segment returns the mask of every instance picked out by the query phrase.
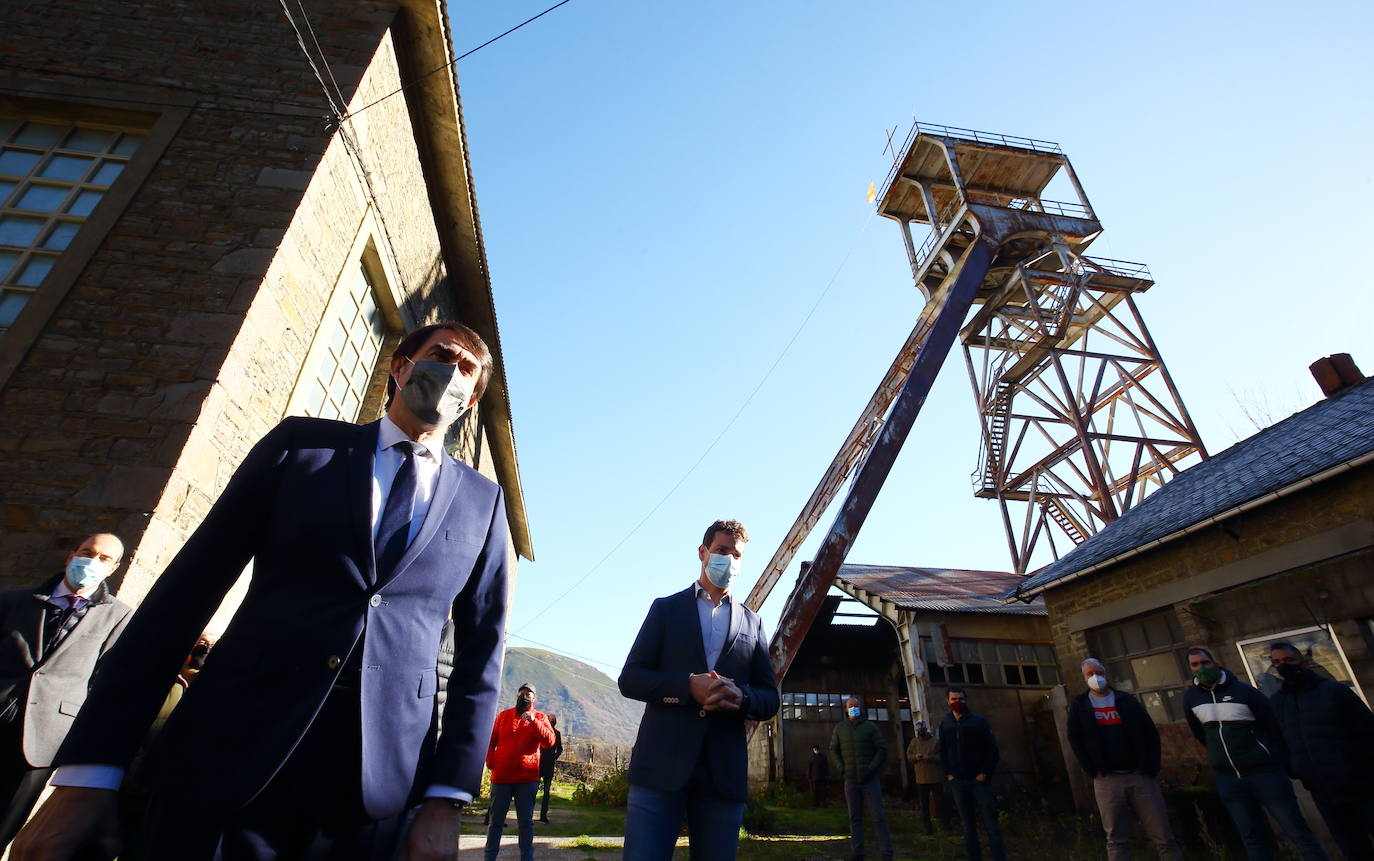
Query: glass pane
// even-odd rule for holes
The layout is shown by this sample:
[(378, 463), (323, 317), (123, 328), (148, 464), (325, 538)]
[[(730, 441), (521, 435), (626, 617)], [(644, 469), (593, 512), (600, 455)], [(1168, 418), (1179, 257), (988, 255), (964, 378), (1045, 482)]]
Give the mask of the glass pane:
[(310, 393), (307, 399), (306, 410), (307, 414), (313, 417), (318, 417), (324, 404), (326, 397), (326, 391), (322, 381), (316, 380), (312, 382)]
[(356, 372), (359, 356), (357, 349), (351, 344), (345, 346), (340, 362), (344, 368), (348, 370), (351, 375)]
[(10, 292), (0, 293), (0, 326), (8, 327), (13, 324), (28, 300), (30, 294)]
[(830, 706), (843, 706), (843, 699), (842, 695), (836, 694), (829, 694)]
[(955, 661), (966, 663), (976, 662), (979, 660), (978, 651), (978, 644), (972, 642), (960, 640), (954, 640), (955, 654)]
[(42, 247), (54, 250), (62, 250), (66, 249), (79, 230), (80, 224), (68, 222), (57, 222), (44, 242)]
[(964, 667), (967, 682), (973, 684), (984, 684), (984, 679), (983, 666), (980, 664), (966, 664)]
[(122, 162), (109, 161), (105, 161), (97, 171), (90, 181), (91, 183), (99, 185), (108, 185), (112, 184), (122, 171), (124, 166)]
[(344, 418), (349, 421), (354, 421), (358, 416), (360, 408), (360, 403), (358, 398), (354, 392), (350, 391), (342, 404), (342, 413)]
[(19, 254), (15, 252), (5, 251), (0, 251), (0, 282), (4, 281), (13, 266), (19, 260)]
[(13, 142), (31, 146), (49, 148), (57, 142), (66, 127), (36, 123), (27, 123), (15, 137)]
[(17, 182), (10, 180), (0, 180), (0, 205), (3, 205), (6, 200), (17, 185)]
[(931, 683), (944, 683), (946, 679), (945, 669), (936, 664), (932, 663), (926, 666)]
[(1129, 662), (1121, 662), (1117, 663), (1109, 663), (1108, 670), (1113, 686), (1128, 691), (1134, 691), (1136, 686), (1132, 676), (1131, 669)]
[(1016, 661), (1016, 650), (1014, 644), (1002, 643), (998, 645), (998, 659), (1003, 663), (1011, 663)]
[(72, 215), (83, 216), (90, 215), (103, 196), (103, 192), (95, 191), (82, 191), (68, 208), (67, 212)]
[(1170, 722), (1171, 718), (1159, 692), (1149, 692), (1142, 695), (1141, 699), (1147, 711), (1156, 723), (1165, 723)]
[(73, 181), (79, 181), (85, 177), (94, 163), (94, 159), (62, 155), (56, 155), (40, 170), (39, 175), (46, 178)]
[(1184, 689), (1178, 688), (1173, 688), (1160, 692), (1165, 705), (1171, 719), (1175, 721), (1180, 721), (1186, 719), (1183, 701)]
[(332, 399), (337, 402), (341, 402), (348, 390), (348, 381), (347, 377), (342, 370), (337, 370), (330, 385), (330, 394)]
[(813, 706), (817, 705), (817, 695), (814, 693), (806, 693), (806, 706)]
[(931, 640), (923, 640), (922, 643), (924, 658), (928, 663), (934, 663), (936, 659), (934, 645)]
[(911, 713), (909, 708), (902, 708), (899, 713), (901, 721), (907, 722), (911, 722), (912, 718)]
[(333, 332), (331, 333), (330, 346), (331, 351), (336, 357), (347, 342), (347, 331), (342, 323), (335, 325)]
[(1017, 644), (1017, 662), (1025, 664), (1035, 663), (1036, 660), (1033, 646), (1029, 644)]
[(40, 154), (10, 150), (0, 151), (0, 173), (21, 176), (28, 176), (40, 159)]
[(1132, 659), (1130, 663), (1133, 675), (1139, 686), (1143, 688), (1163, 687), (1183, 684), (1184, 680), (1178, 668), (1172, 653), (1165, 653)]
[(1022, 666), (1022, 675), (1026, 684), (1031, 685), (1041, 685), (1039, 667), (1035, 666)]
[(1049, 685), (1055, 685), (1060, 683), (1059, 672), (1058, 667), (1051, 665), (1047, 665), (1040, 668), (1043, 683)]
[(114, 148), (113, 152), (120, 155), (129, 156), (135, 152), (142, 141), (143, 137), (138, 135), (124, 134)]
[(956, 684), (965, 682), (964, 672), (962, 665), (957, 664), (947, 669), (948, 681)]
[(1148, 641), (1146, 637), (1143, 623), (1136, 621), (1122, 626), (1121, 631), (1124, 643), (1125, 653), (1130, 654), (1149, 650)]
[(33, 243), (44, 223), (43, 219), (9, 215), (0, 217), (0, 244), (27, 247)]
[(1171, 643), (1179, 643), (1184, 641), (1183, 635), (1177, 621), (1174, 611), (1169, 611), (1161, 615), (1166, 621), (1168, 627)]
[(117, 133), (112, 131), (83, 128), (76, 128), (68, 138), (62, 148), (90, 152), (104, 152), (109, 142)]
[(886, 722), (888, 719), (888, 710), (885, 708), (878, 708), (877, 711), (877, 720), (881, 722)]
[(1055, 656), (1052, 646), (1045, 644), (1038, 644), (1034, 646), (1037, 662), (1046, 665), (1055, 663)]
[(30, 185), (20, 196), (15, 205), (15, 208), (46, 212), (57, 212), (70, 192), (69, 187), (59, 187), (36, 185)]
[(1006, 684), (1004, 671), (1002, 665), (998, 664), (985, 664), (983, 668), (985, 676), (985, 684), (1002, 685)]
[(983, 663), (992, 663), (998, 661), (997, 652), (997, 644), (991, 643), (979, 643), (979, 661)]
[(1104, 658), (1117, 657), (1125, 653), (1122, 638), (1118, 629), (1113, 628), (1101, 631), (1097, 634), (1100, 656)]
[(39, 286), (54, 264), (56, 258), (48, 257), (33, 256), (24, 267), (14, 282), (23, 286)]
[(1019, 665), (1005, 665), (1003, 669), (1006, 680), (1006, 684), (1013, 685), (1019, 685), (1023, 683)]
[(1155, 649), (1166, 648), (1174, 643), (1170, 633), (1168, 623), (1163, 615), (1156, 615), (1143, 620), (1142, 623), (1145, 628), (1147, 638), (1149, 642), (1149, 648)]
[(7, 140), (9, 136), (18, 125), (20, 121), (13, 119), (0, 118), (0, 142)]

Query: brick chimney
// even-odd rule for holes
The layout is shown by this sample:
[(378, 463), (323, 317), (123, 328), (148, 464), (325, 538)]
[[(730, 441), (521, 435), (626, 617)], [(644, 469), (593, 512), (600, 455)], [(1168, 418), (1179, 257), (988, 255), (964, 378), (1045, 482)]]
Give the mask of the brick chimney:
[(1325, 396), (1329, 397), (1367, 379), (1360, 371), (1349, 353), (1338, 353), (1318, 360), (1309, 366), (1310, 371)]

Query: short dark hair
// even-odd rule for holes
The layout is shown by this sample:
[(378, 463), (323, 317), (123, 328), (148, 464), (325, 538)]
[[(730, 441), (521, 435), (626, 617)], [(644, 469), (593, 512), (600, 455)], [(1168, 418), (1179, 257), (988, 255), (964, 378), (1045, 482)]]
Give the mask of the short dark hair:
[(709, 548), (715, 535), (722, 531), (734, 536), (739, 541), (748, 542), (749, 537), (745, 528), (739, 520), (716, 520), (707, 528), (702, 541), (702, 546)]
[(1277, 641), (1271, 643), (1268, 650), (1271, 652), (1278, 650), (1285, 650), (1291, 653), (1301, 659), (1305, 658), (1303, 652), (1290, 642), (1286, 641)]
[(1206, 655), (1207, 659), (1215, 664), (1215, 658), (1208, 648), (1198, 646), (1188, 648), (1187, 655), (1199, 654)]
[(967, 693), (963, 687), (956, 685), (954, 685), (947, 688), (946, 695), (947, 699), (950, 694), (955, 694), (955, 693), (963, 695), (967, 698)]
[[(483, 339), (472, 329), (460, 323), (450, 321), (424, 326), (414, 330), (404, 337), (392, 352), (391, 359), (399, 357), (412, 358), (436, 332), (442, 330), (448, 330), (456, 336), (462, 346), (469, 351), (477, 358), (479, 365), (479, 373), (473, 395), (480, 400), (492, 375), (494, 365), (491, 353)], [(389, 407), (396, 390), (396, 383), (393, 377), (388, 373), (386, 403)]]

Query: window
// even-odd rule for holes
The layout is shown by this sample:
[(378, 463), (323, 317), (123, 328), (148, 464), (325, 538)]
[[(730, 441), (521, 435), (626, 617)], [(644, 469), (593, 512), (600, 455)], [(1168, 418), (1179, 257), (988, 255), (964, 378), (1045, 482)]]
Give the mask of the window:
[(298, 382), (293, 413), (357, 423), (377, 365), (386, 333), (386, 324), (377, 303), (373, 286), (361, 262), (348, 266), (340, 280), (315, 337), (315, 342), (306, 365), (307, 374)]
[(1236, 645), (1252, 685), (1258, 688), (1267, 696), (1273, 696), (1282, 683), (1277, 675), (1271, 671), (1271, 653), (1268, 646), (1277, 641), (1288, 642), (1298, 649), (1314, 665), (1318, 675), (1335, 680), (1351, 688), (1363, 698), (1363, 693), (1354, 680), (1340, 644), (1332, 632), (1317, 626), (1312, 626), (1239, 641)]
[(118, 127), (33, 121), (18, 117), (0, 116), (0, 335), (7, 331), (17, 318), (141, 144), (145, 136)]
[(1089, 631), (1089, 642), (1094, 655), (1106, 663), (1114, 685), (1137, 696), (1157, 723), (1184, 720), (1183, 693), (1190, 676), (1187, 670), (1186, 646), (1173, 611), (1169, 610)]
[(844, 718), (843, 698), (841, 694), (787, 692), (782, 694), (781, 711), (783, 720), (802, 720), (826, 722), (836, 722)]
[(933, 641), (924, 637), (922, 641), (930, 682), (938, 684), (957, 684), (1046, 687), (1059, 683), (1059, 672), (1052, 646), (1044, 643), (1025, 643), (951, 639), (950, 646), (954, 664), (950, 667), (941, 667), (937, 664)]

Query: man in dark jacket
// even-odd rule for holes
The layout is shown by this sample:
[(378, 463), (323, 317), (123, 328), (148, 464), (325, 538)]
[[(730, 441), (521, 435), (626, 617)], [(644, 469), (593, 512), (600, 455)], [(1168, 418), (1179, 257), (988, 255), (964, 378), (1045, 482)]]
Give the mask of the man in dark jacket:
[(1270, 647), (1271, 663), (1284, 682), (1270, 700), (1288, 749), (1290, 770), (1310, 792), (1333, 837), (1347, 859), (1374, 859), (1374, 746), (1374, 714), (1349, 687), (1316, 674), (1307, 658), (1290, 642), (1276, 642)]
[(867, 719), (858, 699), (852, 696), (845, 699), (846, 720), (837, 725), (832, 734), (830, 752), (842, 780), (849, 816), (853, 861), (862, 861), (864, 854), (864, 829), (863, 818), (865, 802), (871, 807), (884, 859), (893, 859), (894, 851), (882, 804), (881, 773), (887, 754), (887, 745), (881, 730)]
[(1170, 828), (1164, 797), (1156, 780), (1161, 760), (1160, 738), (1152, 718), (1133, 695), (1112, 688), (1105, 665), (1096, 658), (1089, 658), (1080, 665), (1088, 690), (1074, 699), (1069, 706), (1067, 732), (1070, 744), (1083, 770), (1092, 778), (1095, 795), (1106, 836), (1109, 861), (1127, 861), (1130, 857), (1131, 808), (1135, 810), (1150, 840), (1155, 844), (1159, 857), (1181, 861), (1185, 858)]
[(1250, 861), (1271, 861), (1273, 856), (1263, 814), (1266, 809), (1285, 833), (1296, 843), (1306, 861), (1324, 861), (1327, 857), (1301, 813), (1286, 769), (1287, 753), (1277, 720), (1266, 696), (1217, 665), (1208, 649), (1194, 647), (1187, 654), (1194, 679), (1184, 695), (1185, 716), (1193, 734), (1206, 748), (1219, 793), (1239, 831)]
[(966, 693), (962, 687), (953, 686), (947, 690), (947, 700), (950, 710), (939, 726), (939, 751), (946, 778), (964, 827), (966, 853), (969, 861), (981, 861), (981, 853), (975, 816), (981, 819), (988, 834), (989, 847), (995, 861), (1007, 861), (997, 816), (996, 802), (990, 781), (1000, 758), (998, 746), (988, 720), (968, 710)]
[(829, 760), (819, 745), (813, 745), (811, 757), (808, 762), (808, 779), (811, 783), (813, 799), (813, 805), (818, 806), (824, 804), (826, 795), (826, 786), (829, 775)]
[(548, 717), (550, 724), (554, 729), (555, 739), (554, 744), (550, 747), (541, 749), (540, 773), (543, 793), (541, 805), (540, 822), (549, 823), (548, 813), (551, 785), (555, 772), (556, 763), (563, 753), (563, 747), (561, 741), (561, 732), (557, 728), (557, 716), (550, 713)]

